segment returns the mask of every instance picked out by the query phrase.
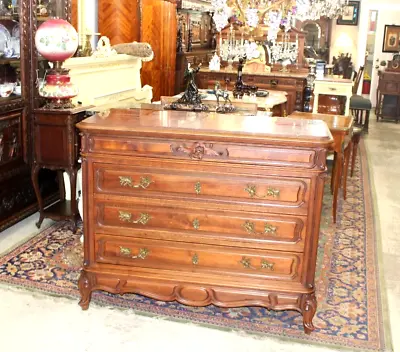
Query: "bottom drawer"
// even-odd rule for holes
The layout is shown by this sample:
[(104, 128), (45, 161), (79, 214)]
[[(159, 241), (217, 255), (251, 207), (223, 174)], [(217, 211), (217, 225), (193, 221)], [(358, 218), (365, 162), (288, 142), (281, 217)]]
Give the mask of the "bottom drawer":
[(98, 234), (95, 238), (96, 262), (103, 263), (136, 267), (151, 268), (180, 271), (216, 272), (238, 275), (266, 277), (281, 280), (300, 281), (300, 275), (303, 255), (298, 253), (271, 251), (266, 251), (207, 245), (193, 244), (161, 240), (140, 239)]

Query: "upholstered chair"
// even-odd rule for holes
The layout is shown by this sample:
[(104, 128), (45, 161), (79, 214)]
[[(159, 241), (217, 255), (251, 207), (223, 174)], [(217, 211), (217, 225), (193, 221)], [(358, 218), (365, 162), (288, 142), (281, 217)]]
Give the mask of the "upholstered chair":
[(353, 88), (353, 94), (350, 100), (350, 110), (355, 118), (355, 122), (357, 126), (362, 126), (365, 133), (368, 133), (369, 117), (372, 106), (370, 99), (369, 99), (357, 94), (358, 88), (363, 75), (364, 68), (362, 65), (359, 70), (355, 75), (354, 83)]

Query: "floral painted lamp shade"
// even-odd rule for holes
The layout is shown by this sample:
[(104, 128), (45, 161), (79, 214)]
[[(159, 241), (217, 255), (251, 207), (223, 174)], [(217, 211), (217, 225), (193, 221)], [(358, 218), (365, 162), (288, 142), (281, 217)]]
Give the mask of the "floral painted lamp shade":
[(78, 34), (72, 25), (68, 22), (62, 19), (50, 19), (39, 26), (35, 36), (35, 44), (38, 51), (42, 56), (51, 61), (64, 61), (73, 56), (77, 49), (78, 45)]
[(70, 100), (78, 94), (78, 89), (70, 81), (69, 70), (62, 68), (62, 63), (69, 58), (73, 56), (77, 49), (78, 45), (78, 34), (72, 25), (68, 22), (62, 19), (50, 19), (40, 25), (35, 36), (35, 44), (38, 51), (45, 59), (53, 62), (53, 68), (46, 70), (45, 79), (38, 81), (38, 94), (46, 99), (46, 103), (45, 108), (54, 109), (69, 109), (75, 107)]

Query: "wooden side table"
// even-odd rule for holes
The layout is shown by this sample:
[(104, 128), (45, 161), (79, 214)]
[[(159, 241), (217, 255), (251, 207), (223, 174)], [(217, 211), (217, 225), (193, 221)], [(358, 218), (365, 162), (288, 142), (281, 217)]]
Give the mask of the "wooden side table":
[[(79, 167), (78, 159), (79, 155), (80, 143), (78, 131), (75, 127), (75, 124), (85, 119), (87, 107), (80, 107), (69, 110), (58, 110), (38, 109), (34, 110), (33, 128), (34, 146), (34, 159), (31, 174), (33, 186), (38, 200), (40, 216), (36, 225), (39, 229), (44, 218), (50, 218), (54, 220), (69, 220), (73, 221), (75, 230), (79, 215), (77, 206), (76, 195), (76, 178)], [(60, 190), (60, 201), (45, 209), (39, 186), (38, 174), (41, 168), (45, 168), (58, 171), (58, 175)], [(71, 200), (66, 200), (62, 171), (68, 172), (70, 178)]]
[(319, 97), (322, 94), (340, 96), (346, 96), (346, 102), (344, 115), (349, 117), (350, 113), (350, 99), (353, 93), (352, 94), (353, 81), (350, 79), (343, 79), (325, 77), (321, 79), (316, 79), (314, 83), (314, 96), (313, 113), (318, 113)]

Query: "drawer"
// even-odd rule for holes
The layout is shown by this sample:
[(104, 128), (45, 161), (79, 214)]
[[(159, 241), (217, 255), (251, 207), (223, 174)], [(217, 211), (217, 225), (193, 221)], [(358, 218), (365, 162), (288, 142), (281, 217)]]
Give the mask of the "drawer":
[(342, 95), (347, 96), (351, 96), (352, 94), (352, 84), (345, 84), (347, 85), (341, 84), (326, 84), (328, 83), (321, 84), (319, 83), (315, 85), (314, 94), (321, 94), (336, 95), (340, 96)]
[(171, 163), (157, 163), (157, 167), (152, 162), (143, 162), (132, 162), (130, 167), (96, 163), (94, 167), (95, 179), (95, 192), (109, 194), (154, 197), (180, 197), (184, 196), (204, 201), (212, 199), (228, 202), (244, 201), (250, 204), (263, 206), (301, 208), (305, 214), (309, 198), (310, 179), (278, 176), (242, 175), (238, 174), (245, 171), (233, 169), (229, 175), (224, 167), (215, 167), (206, 173), (201, 165), (186, 165)]
[[(96, 201), (95, 205), (97, 217), (96, 222), (97, 229), (105, 233), (123, 231), (125, 235), (140, 237), (149, 237), (156, 238), (172, 236), (175, 241), (210, 243), (221, 243), (233, 246), (241, 246), (253, 248), (276, 249), (303, 252), (306, 233), (306, 217), (265, 214), (256, 214), (249, 212), (233, 212), (194, 208), (190, 203), (185, 208), (174, 206), (159, 206), (161, 200), (144, 200), (133, 200), (128, 203), (120, 203)], [(209, 206), (216, 208), (219, 204)]]
[(249, 276), (299, 282), (302, 263), (302, 254), (280, 252), (276, 251), (265, 251), (206, 245), (181, 243), (176, 243), (169, 241), (129, 238), (95, 234), (95, 261), (99, 263), (165, 270), (188, 272), (202, 272), (217, 273), (241, 276)]
[(198, 162), (200, 160), (227, 163), (255, 164), (262, 165), (311, 169), (316, 168), (321, 169), (319, 158), (323, 158), (314, 149), (282, 147), (278, 148), (271, 146), (250, 146), (238, 144), (172, 140), (165, 139), (161, 140), (145, 138), (117, 138), (96, 135), (88, 137), (89, 145), (89, 152), (105, 154), (113, 154), (121, 156), (131, 156), (148, 157), (162, 159), (175, 159), (187, 161), (194, 161)]

